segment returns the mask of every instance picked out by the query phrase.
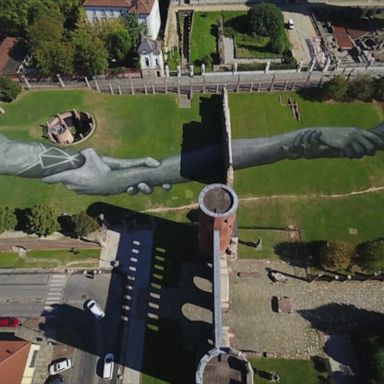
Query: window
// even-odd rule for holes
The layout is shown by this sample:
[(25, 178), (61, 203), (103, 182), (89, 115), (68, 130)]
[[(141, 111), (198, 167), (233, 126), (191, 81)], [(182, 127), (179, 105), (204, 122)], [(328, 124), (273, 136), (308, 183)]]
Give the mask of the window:
[(159, 63), (157, 57), (155, 60), (156, 66), (159, 66)]
[(145, 57), (145, 64), (148, 68), (150, 66), (149, 62), (149, 58), (147, 57)]
[(36, 351), (33, 351), (31, 359), (29, 363), (29, 367), (35, 367), (36, 360), (38, 352), (38, 350), (34, 350)]

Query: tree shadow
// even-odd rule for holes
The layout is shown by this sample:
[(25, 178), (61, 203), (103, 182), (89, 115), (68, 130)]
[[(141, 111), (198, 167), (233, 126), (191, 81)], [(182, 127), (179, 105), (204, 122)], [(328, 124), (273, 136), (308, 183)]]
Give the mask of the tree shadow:
[(245, 34), (251, 33), (250, 32), (248, 25), (248, 19), (247, 15), (240, 15), (235, 17), (234, 17), (224, 22), (224, 27), (229, 27), (240, 33)]
[(300, 96), (301, 97), (305, 100), (322, 102), (325, 98), (325, 93), (323, 87), (304, 87), (306, 88), (302, 88), (297, 91)]
[(313, 241), (305, 243), (297, 241), (291, 242), (281, 242), (275, 245), (274, 248), (275, 253), (283, 260), (293, 266), (306, 267), (314, 266), (319, 267), (321, 266), (320, 257), (320, 250), (323, 245), (325, 241), (319, 241)]
[(226, 138), (224, 136), (222, 108), (223, 98), (219, 95), (214, 95), (210, 97), (204, 97), (200, 99), (199, 113), (201, 117), (201, 122), (193, 121), (183, 125), (183, 136), (181, 156), (181, 175), (185, 178), (203, 183), (210, 183), (225, 182), (228, 163), (228, 158)]
[(302, 317), (310, 322), (312, 327), (325, 333), (324, 340), (324, 348), (327, 354), (334, 360), (340, 364), (341, 370), (334, 373), (334, 377), (340, 379), (351, 374), (348, 367), (352, 367), (353, 371), (356, 375), (356, 383), (371, 382), (368, 378), (377, 378), (377, 367), (372, 365), (372, 359), (375, 352), (378, 352), (372, 346), (372, 337), (378, 338), (377, 345), (384, 349), (384, 334), (382, 327), (384, 316), (382, 313), (358, 308), (355, 305), (331, 303), (311, 310), (299, 310), (297, 311)]

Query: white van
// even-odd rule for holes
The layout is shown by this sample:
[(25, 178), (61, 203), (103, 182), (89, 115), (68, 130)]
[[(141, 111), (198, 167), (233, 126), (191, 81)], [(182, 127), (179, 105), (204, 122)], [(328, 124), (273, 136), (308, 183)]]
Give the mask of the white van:
[(104, 358), (103, 375), (103, 379), (106, 380), (111, 380), (113, 376), (114, 362), (114, 357), (113, 353), (107, 353)]
[(287, 28), (291, 30), (295, 28), (294, 22), (293, 19), (288, 19)]

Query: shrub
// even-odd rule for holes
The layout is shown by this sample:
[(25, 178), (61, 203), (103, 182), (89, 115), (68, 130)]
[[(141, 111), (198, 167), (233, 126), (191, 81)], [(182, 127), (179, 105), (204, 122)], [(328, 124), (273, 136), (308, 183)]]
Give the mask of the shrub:
[(0, 98), (5, 101), (10, 102), (14, 100), (20, 93), (22, 89), (19, 83), (6, 76), (0, 76)]
[(368, 272), (373, 272), (384, 269), (384, 238), (380, 238), (374, 240), (365, 242), (358, 245), (356, 249), (357, 257), (357, 262), (362, 268)]
[(328, 241), (321, 247), (320, 252), (320, 256), (321, 264), (325, 267), (331, 270), (342, 270), (346, 269), (350, 266), (352, 258), (355, 256), (355, 247), (351, 244), (346, 242), (340, 241)]
[(362, 76), (358, 76), (350, 81), (348, 87), (348, 91), (347, 91), (349, 98), (354, 99), (362, 100), (363, 101), (367, 101), (371, 100), (374, 95), (374, 86), (373, 79), (368, 76), (364, 75)]
[(96, 220), (88, 215), (85, 211), (80, 212), (80, 213), (73, 215), (74, 229), (76, 234), (80, 237), (84, 237), (88, 235), (90, 233), (95, 231), (99, 229), (99, 226)]
[(323, 96), (325, 100), (331, 99), (339, 101), (341, 101), (345, 99), (348, 91), (348, 86), (349, 88), (348, 82), (345, 78), (345, 77), (339, 75), (337, 76), (336, 76), (330, 80), (324, 83), (322, 90), (323, 92)]

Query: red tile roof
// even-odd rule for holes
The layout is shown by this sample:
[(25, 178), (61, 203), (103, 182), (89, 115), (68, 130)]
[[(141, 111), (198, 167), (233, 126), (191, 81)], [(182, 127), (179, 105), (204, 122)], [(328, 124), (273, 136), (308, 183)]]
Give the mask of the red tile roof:
[(83, 5), (85, 7), (117, 7), (128, 8), (129, 12), (136, 13), (145, 14), (149, 14), (153, 7), (155, 0), (86, 0)]
[(333, 26), (333, 33), (340, 48), (345, 49), (350, 49), (354, 47), (345, 27), (337, 26)]
[(20, 384), (22, 380), (30, 348), (31, 342), (21, 340), (19, 341), (0, 341), (0, 384)]
[(2, 73), (11, 59), (11, 58), (10, 54), (12, 49), (15, 45), (20, 39), (18, 38), (11, 37), (7, 37), (1, 41), (0, 46), (0, 73)]

